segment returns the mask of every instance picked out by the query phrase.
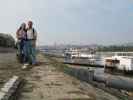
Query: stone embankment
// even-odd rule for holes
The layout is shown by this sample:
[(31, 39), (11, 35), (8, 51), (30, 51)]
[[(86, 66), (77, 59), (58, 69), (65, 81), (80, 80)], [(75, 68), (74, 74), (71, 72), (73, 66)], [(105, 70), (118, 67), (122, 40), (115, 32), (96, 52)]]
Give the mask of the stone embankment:
[(24, 79), (24, 85), (20, 90), (19, 98), (16, 100), (120, 100), (120, 99), (113, 95), (98, 88), (94, 87), (94, 86), (84, 82), (80, 81), (74, 77), (72, 77), (69, 75), (63, 72), (63, 68), (68, 67), (63, 64), (61, 64), (53, 60), (49, 57), (47, 57), (42, 54), (38, 54), (38, 56), (37, 58), (39, 62), (39, 65), (37, 66), (29, 66), (27, 69), (23, 70), (20, 68), (23, 66), (16, 61), (15, 53), (3, 53), (1, 54), (0, 55), (0, 88), (2, 88), (7, 81), (14, 75)]

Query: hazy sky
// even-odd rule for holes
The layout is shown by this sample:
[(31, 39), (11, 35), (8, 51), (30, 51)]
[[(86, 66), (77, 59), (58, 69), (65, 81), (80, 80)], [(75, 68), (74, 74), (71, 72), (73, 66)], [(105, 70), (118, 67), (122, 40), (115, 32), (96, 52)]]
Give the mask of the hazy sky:
[(41, 44), (53, 44), (54, 42), (59, 43), (71, 44), (69, 43), (78, 44), (89, 44), (93, 43), (104, 44), (110, 44), (124, 42), (133, 42), (133, 0), (0, 0), (0, 32), (11, 33), (15, 38), (15, 33), (20, 24), (29, 20), (29, 19), (33, 20), (35, 25), (34, 26), (38, 32), (38, 43)]

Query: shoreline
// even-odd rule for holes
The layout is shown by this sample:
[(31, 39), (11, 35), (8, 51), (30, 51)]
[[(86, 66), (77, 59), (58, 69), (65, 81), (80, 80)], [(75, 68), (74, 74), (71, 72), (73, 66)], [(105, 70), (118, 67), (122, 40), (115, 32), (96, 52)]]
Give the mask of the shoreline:
[(15, 48), (7, 47), (0, 47), (0, 53), (12, 53), (16, 51), (16, 49)]
[[(71, 95), (73, 99), (73, 95), (79, 96), (77, 95), (82, 95), (83, 98), (87, 96), (88, 97), (91, 97), (91, 93), (95, 95), (93, 96), (99, 100), (102, 100), (97, 98), (106, 98), (104, 97), (108, 95), (110, 97), (106, 100), (119, 100), (116, 96), (112, 95), (107, 92), (102, 90), (103, 89), (98, 89), (89, 84), (84, 85), (81, 81), (76, 79), (76, 78), (70, 76), (63, 72), (64, 67), (66, 67), (66, 65), (62, 64), (57, 61), (51, 59), (51, 57), (48, 57), (42, 54), (43, 53), (38, 53), (37, 58), (40, 63), (40, 65), (36, 66), (32, 66), (30, 69), (22, 70), (21, 67), (23, 65), (17, 62), (15, 53), (11, 52), (9, 53), (0, 53), (0, 81), (1, 79), (0, 88), (2, 87), (5, 82), (7, 82), (9, 78), (10, 78), (14, 75), (16, 75), (24, 79), (25, 80), (25, 84), (20, 91), (20, 95), (18, 99), (19, 100), (38, 100), (36, 99), (41, 100), (42, 98), (46, 98), (46, 100), (55, 100), (55, 98), (56, 96), (60, 98), (70, 97), (68, 96)], [(88, 86), (88, 89), (86, 90), (79, 89), (80, 86), (80, 89), (82, 85), (83, 86), (82, 89), (84, 86)], [(53, 94), (53, 92), (57, 93), (58, 92), (62, 95), (57, 94)], [(76, 85), (72, 83), (76, 83), (78, 85)], [(71, 92), (75, 90), (77, 91), (75, 92)], [(75, 93), (78, 91), (79, 94)], [(86, 93), (90, 93), (87, 95), (86, 94)], [(25, 96), (28, 96), (26, 99)], [(59, 90), (62, 89), (62, 91)], [(33, 98), (34, 96), (35, 98), (35, 99)], [(69, 88), (66, 87), (68, 86)], [(94, 92), (91, 92), (92, 91)], [(24, 96), (21, 96), (22, 95)]]

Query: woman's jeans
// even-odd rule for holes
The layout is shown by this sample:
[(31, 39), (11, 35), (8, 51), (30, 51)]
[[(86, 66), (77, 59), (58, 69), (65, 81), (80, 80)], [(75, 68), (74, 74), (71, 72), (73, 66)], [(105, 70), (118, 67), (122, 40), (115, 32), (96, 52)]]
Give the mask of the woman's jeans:
[(18, 41), (17, 46), (18, 50), (17, 53), (20, 58), (20, 62), (23, 63), (27, 62), (26, 61), (27, 54), (26, 49), (26, 41), (22, 39)]
[(28, 53), (28, 47), (27, 42), (28, 41), (24, 40), (23, 53), (24, 51), (24, 63), (28, 63), (29, 62), (28, 58), (29, 60)]

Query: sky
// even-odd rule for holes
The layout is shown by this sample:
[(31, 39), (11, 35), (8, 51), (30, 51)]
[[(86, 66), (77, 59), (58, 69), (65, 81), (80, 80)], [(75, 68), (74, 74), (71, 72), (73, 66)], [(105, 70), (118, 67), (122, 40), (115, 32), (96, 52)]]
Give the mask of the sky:
[(34, 26), (38, 33), (38, 38), (37, 43), (40, 45), (50, 45), (55, 43), (60, 44), (107, 44), (105, 45), (112, 44), (125, 43), (129, 42), (133, 42), (133, 0), (0, 0), (0, 32), (3, 33), (8, 33), (15, 37), (15, 33), (18, 28), (22, 22), (28, 22), (26, 21), (31, 20), (34, 22)]

